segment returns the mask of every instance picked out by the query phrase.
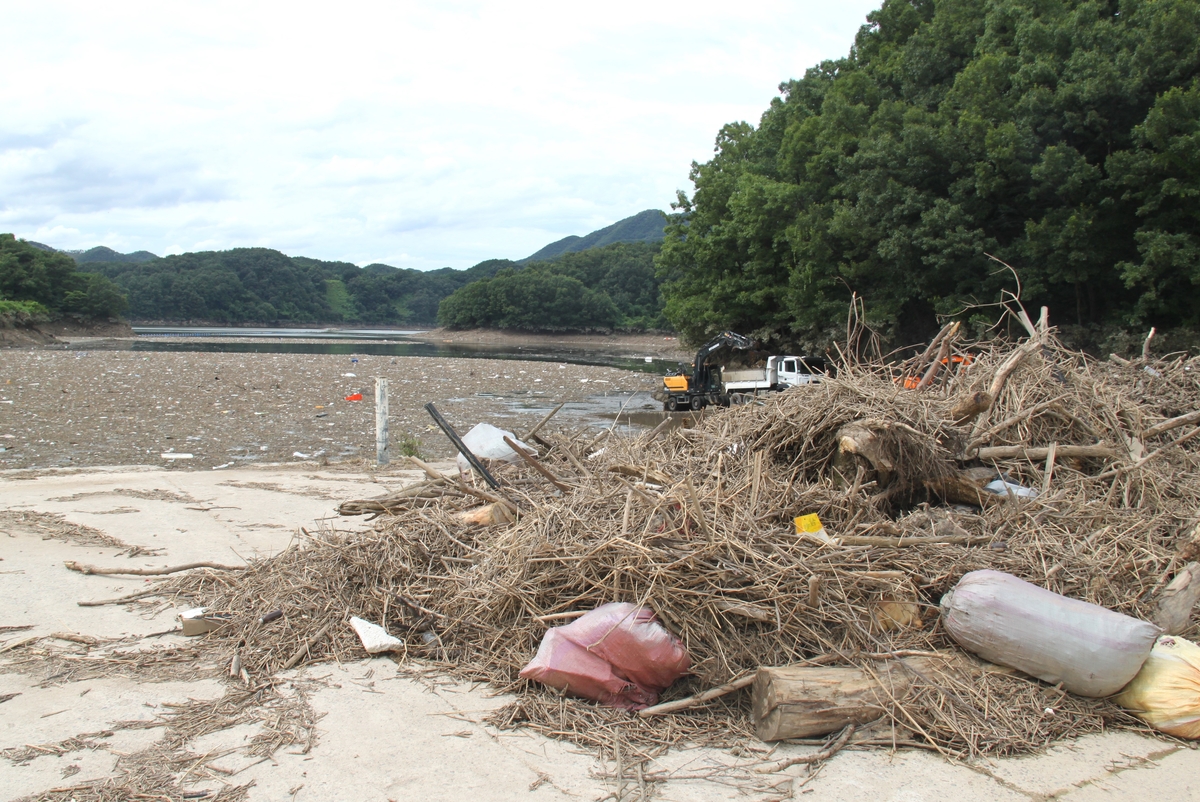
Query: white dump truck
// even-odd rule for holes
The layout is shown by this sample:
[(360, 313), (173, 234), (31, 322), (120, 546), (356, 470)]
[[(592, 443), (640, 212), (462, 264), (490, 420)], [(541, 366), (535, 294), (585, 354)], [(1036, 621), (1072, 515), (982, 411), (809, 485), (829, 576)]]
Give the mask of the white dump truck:
[(760, 368), (744, 369), (732, 369), (722, 368), (721, 379), (725, 394), (756, 394), (760, 392), (777, 391), (790, 387), (810, 384), (819, 381), (825, 370), (824, 360), (819, 360), (820, 364), (812, 364), (815, 359), (795, 356), (769, 356), (766, 360), (766, 365)]
[(708, 366), (708, 360), (719, 350), (726, 347), (736, 350), (748, 350), (753, 346), (750, 338), (726, 330), (700, 348), (694, 361), (690, 375), (683, 369), (664, 378), (662, 386), (652, 396), (663, 403), (664, 410), (671, 412), (681, 409), (698, 410), (709, 405), (728, 405), (742, 402), (761, 392), (779, 391), (792, 387), (819, 381), (829, 368), (823, 357), (767, 356), (764, 367), (745, 370), (730, 370)]

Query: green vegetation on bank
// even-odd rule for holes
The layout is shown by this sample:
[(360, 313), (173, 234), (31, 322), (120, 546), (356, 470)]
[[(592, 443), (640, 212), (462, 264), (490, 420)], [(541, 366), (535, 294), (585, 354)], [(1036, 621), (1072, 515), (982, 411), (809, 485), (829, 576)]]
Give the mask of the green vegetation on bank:
[(1012, 274), (985, 256), (994, 255), (1017, 268), (1025, 304), (1050, 306), (1056, 322), (1086, 328), (1198, 327), (1200, 321), (1200, 6), (1192, 0), (887, 0), (860, 32), (847, 58), (824, 62), (784, 85), (757, 127), (734, 122), (721, 129), (714, 159), (693, 166), (694, 194), (680, 195), (658, 263), (669, 321), (694, 341), (726, 327), (780, 343), (820, 345), (843, 331), (852, 291), (864, 300), (867, 323), (897, 345), (921, 340), (937, 325), (936, 315), (958, 315), (980, 329), (995, 319), (1002, 290), (1017, 290)]
[(654, 274), (653, 261), (660, 244), (651, 242), (629, 242), (565, 254), (553, 261), (532, 263), (523, 269), (505, 268), (493, 277), (468, 284), (443, 301), (438, 314), (439, 325), (455, 329), (488, 328), (534, 331), (646, 330), (665, 328), (659, 283)]
[(126, 307), (126, 299), (112, 282), (97, 274), (79, 272), (73, 259), (66, 255), (41, 249), (17, 239), (13, 234), (0, 234), (0, 325), (8, 326), (42, 322), (68, 316), (86, 320), (106, 320), (120, 316)]

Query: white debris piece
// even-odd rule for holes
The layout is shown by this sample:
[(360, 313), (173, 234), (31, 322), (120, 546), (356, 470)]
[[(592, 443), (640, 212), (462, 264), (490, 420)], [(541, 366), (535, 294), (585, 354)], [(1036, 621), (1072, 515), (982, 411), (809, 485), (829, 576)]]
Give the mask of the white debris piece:
[[(506, 435), (530, 455), (537, 456), (539, 451), (517, 439), (516, 435), (509, 431), (503, 430), (486, 423), (479, 423), (461, 438), (467, 447), (480, 460), (501, 460), (511, 463), (520, 462), (520, 457), (503, 440)], [(456, 459), (460, 472), (464, 474), (470, 471), (471, 467), (467, 460), (460, 454)]]
[(403, 641), (391, 635), (382, 627), (357, 617), (353, 617), (349, 620), (351, 626), (360, 639), (365, 650), (370, 654), (375, 654), (402, 649), (404, 645)]

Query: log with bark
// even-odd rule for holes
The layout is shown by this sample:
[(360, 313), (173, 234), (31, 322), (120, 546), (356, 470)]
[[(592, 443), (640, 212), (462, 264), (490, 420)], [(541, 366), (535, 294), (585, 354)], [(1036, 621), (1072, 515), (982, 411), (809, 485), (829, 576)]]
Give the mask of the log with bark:
[(837, 731), (852, 724), (862, 725), (881, 718), (894, 700), (902, 698), (919, 673), (935, 672), (945, 666), (946, 659), (925, 657), (886, 661), (870, 671), (853, 667), (809, 667), (789, 666), (760, 668), (753, 685), (752, 698), (752, 716), (757, 736), (764, 741), (814, 737)]

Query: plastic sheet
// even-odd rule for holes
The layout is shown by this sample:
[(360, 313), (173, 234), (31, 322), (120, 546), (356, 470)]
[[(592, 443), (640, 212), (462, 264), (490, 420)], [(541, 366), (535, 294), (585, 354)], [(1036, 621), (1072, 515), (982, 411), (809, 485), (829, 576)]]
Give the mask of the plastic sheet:
[(661, 626), (650, 609), (626, 603), (610, 603), (596, 608), (570, 624), (550, 629), (544, 637), (535, 658), (521, 670), (520, 676), (615, 707), (639, 709), (656, 703), (661, 692), (689, 669), (690, 659), (681, 641)]
[[(517, 439), (513, 433), (485, 423), (475, 425), (461, 440), (479, 460), (499, 460), (512, 463), (520, 461), (520, 457), (502, 440), (506, 435), (530, 455), (537, 456), (538, 451)], [(460, 453), (456, 460), (460, 472), (465, 473), (471, 470), (471, 466)]]
[(1083, 696), (1102, 697), (1116, 693), (1136, 675), (1147, 658), (1160, 630), (1154, 625), (1083, 601), (1070, 599), (1002, 572), (984, 569), (966, 574), (941, 600), (941, 612), (945, 628), (963, 648), (992, 662), (1015, 668), (1050, 683), (1061, 683), (1064, 689)]

